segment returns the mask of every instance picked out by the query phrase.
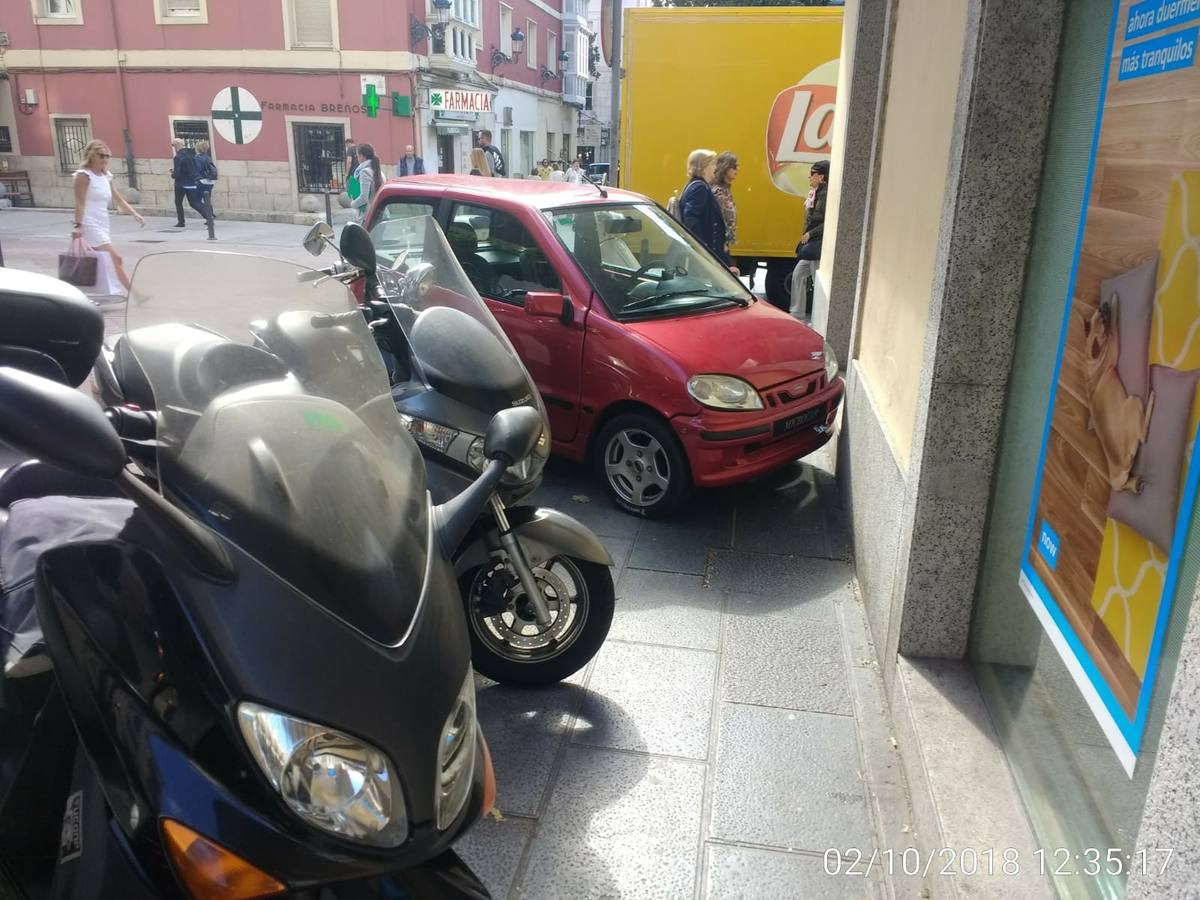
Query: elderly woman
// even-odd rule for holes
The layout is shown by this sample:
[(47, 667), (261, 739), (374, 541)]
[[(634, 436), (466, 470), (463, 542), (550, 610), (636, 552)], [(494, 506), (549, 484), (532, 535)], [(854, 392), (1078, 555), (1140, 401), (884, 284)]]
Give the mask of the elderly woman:
[(689, 155), (687, 167), (689, 180), (679, 200), (681, 218), (684, 226), (715, 255), (728, 265), (729, 259), (726, 249), (726, 224), (720, 207), (711, 186), (715, 178), (717, 159), (717, 153), (706, 149), (696, 149)]

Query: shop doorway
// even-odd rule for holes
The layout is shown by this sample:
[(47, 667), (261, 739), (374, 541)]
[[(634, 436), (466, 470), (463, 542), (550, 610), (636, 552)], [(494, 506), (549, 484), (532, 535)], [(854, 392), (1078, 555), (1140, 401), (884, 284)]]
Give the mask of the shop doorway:
[(345, 135), (345, 126), (338, 124), (303, 122), (293, 122), (293, 131), (297, 176), (297, 188), (299, 193), (323, 193), (343, 181), (343, 158)]
[(455, 139), (453, 135), (438, 135), (437, 139), (438, 161), (438, 171), (443, 174), (452, 173), (456, 171), (454, 163), (455, 153)]

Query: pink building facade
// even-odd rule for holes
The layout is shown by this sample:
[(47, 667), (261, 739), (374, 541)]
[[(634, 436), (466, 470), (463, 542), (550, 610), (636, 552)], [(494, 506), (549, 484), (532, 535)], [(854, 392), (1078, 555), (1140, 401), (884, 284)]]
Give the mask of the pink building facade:
[[(220, 173), (213, 204), (231, 215), (288, 221), (325, 209), (322, 192), (341, 190), (345, 139), (372, 143), (388, 174), (410, 143), (431, 171), (466, 171), (480, 130), (489, 129), (509, 160), (509, 175), (521, 171), (525, 146), (539, 158), (569, 154), (583, 98), (575, 94), (579, 54), (563, 53), (564, 0), (258, 0), (235, 3), (219, 0), (7, 0), (0, 15), (0, 156), (0, 168), (28, 172), (36, 206), (61, 207), (71, 205), (70, 175), (87, 140), (104, 139), (113, 151), (113, 171), (136, 192), (144, 210), (173, 210), (173, 186), (169, 177), (172, 138), (209, 141)], [(445, 108), (447, 97), (472, 94), (476, 112)], [(573, 14), (568, 24), (576, 41), (579, 24)], [(530, 35), (513, 45), (513, 31)]]

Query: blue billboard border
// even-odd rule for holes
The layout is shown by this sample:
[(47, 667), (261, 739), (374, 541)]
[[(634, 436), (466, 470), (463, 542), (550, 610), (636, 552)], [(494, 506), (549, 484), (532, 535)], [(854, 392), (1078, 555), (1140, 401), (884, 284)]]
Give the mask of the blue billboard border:
[[(1186, 524), (1193, 510), (1200, 480), (1200, 452), (1193, 451), (1175, 525), (1164, 584), (1144, 676), (1132, 719), (1125, 713), (1105, 679), (1100, 674), (1059, 605), (1034, 568), (1030, 558), (1048, 444), (1058, 392), (1062, 361), (1069, 324), (1095, 170), (1096, 155), (1101, 131), (1120, 13), (1119, 0), (1114, 0), (1088, 165), (1080, 211), (1078, 228), (1056, 356), (1022, 555), (1021, 572), (1028, 580), (1046, 612), (1054, 623), (1110, 719), (1126, 743), (1126, 752), (1136, 758), (1144, 738), (1155, 681), (1161, 662), (1162, 649), (1178, 583), (1183, 552), (1188, 530)], [(1120, 748), (1113, 747), (1121, 758), (1125, 757)], [(1200, 426), (1192, 439), (1200, 439)], [(1134, 767), (1126, 766), (1131, 778)]]

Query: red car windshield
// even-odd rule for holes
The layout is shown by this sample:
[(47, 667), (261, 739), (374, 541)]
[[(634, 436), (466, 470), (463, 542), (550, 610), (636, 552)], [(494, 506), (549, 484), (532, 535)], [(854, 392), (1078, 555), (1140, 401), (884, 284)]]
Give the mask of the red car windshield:
[(569, 207), (543, 213), (555, 234), (593, 284), (609, 312), (618, 318), (673, 316), (737, 304), (748, 305), (754, 297), (732, 273), (709, 254), (686, 229), (660, 209), (648, 204)]

